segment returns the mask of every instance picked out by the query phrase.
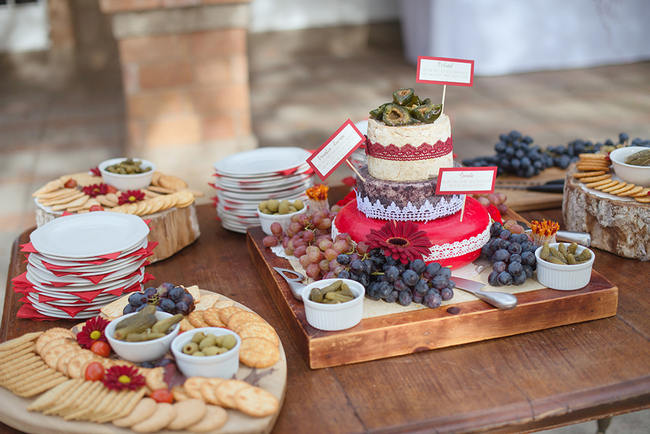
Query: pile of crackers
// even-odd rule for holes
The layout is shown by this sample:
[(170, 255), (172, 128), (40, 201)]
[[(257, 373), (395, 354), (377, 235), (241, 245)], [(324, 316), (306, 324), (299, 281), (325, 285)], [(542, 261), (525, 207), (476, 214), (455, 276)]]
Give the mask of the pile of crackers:
[(102, 178), (89, 173), (78, 173), (62, 176), (58, 179), (48, 183), (33, 193), (38, 203), (54, 211), (61, 212), (81, 213), (88, 212), (92, 206), (101, 206), (107, 211), (127, 213), (141, 216), (148, 215), (163, 211), (174, 207), (183, 208), (191, 205), (197, 196), (202, 196), (202, 193), (189, 190), (186, 182), (177, 177), (159, 172), (153, 172), (151, 186), (139, 191), (144, 194), (144, 199), (138, 202), (119, 205), (119, 192), (100, 195), (93, 198), (83, 193), (82, 187), (102, 183)]
[(645, 187), (612, 179), (612, 175), (610, 171), (610, 161), (608, 156), (604, 154), (579, 154), (579, 160), (576, 165), (578, 172), (572, 175), (587, 187), (621, 197), (629, 197), (640, 203), (650, 203), (650, 188)]
[(238, 334), (241, 339), (239, 354), (240, 362), (249, 367), (261, 369), (270, 367), (279, 361), (280, 357), (279, 345), (280, 341), (275, 329), (257, 314), (233, 305), (233, 301), (227, 300), (215, 302), (213, 306), (206, 309), (197, 309), (190, 313), (187, 318), (181, 321), (180, 328), (181, 332), (203, 327), (218, 327), (227, 328)]

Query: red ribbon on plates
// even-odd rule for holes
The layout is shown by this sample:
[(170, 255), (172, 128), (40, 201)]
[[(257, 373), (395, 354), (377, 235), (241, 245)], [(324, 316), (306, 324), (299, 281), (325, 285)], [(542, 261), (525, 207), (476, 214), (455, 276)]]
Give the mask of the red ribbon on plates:
[(20, 245), (21, 249), (20, 251), (26, 253), (38, 253), (38, 252), (33, 246), (31, 242), (30, 242)]
[(26, 272), (23, 272), (23, 273), (13, 278), (12, 279), (11, 281), (14, 286), (32, 286), (32, 284), (26, 277)]
[(53, 320), (57, 320), (59, 318), (53, 318), (42, 314), (37, 311), (31, 303), (24, 303), (19, 309), (16, 314), (16, 318), (29, 319), (39, 321)]
[(87, 309), (89, 308), (86, 306), (63, 306), (51, 305), (46, 303), (46, 305), (47, 305), (55, 309), (61, 310), (62, 311), (74, 318), (78, 313)]
[(91, 302), (99, 295), (104, 291), (100, 289), (98, 290), (88, 291), (74, 292), (74, 295), (78, 297), (86, 302)]

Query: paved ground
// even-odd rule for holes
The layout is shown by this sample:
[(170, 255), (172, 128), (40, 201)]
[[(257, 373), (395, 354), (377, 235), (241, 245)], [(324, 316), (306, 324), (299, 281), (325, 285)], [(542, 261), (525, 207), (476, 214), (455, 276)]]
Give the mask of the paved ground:
[[(250, 39), (253, 127), (261, 146), (300, 146), (311, 149), (317, 147), (347, 119), (360, 120), (366, 118), (368, 110), (387, 100), (395, 88), (415, 85), (415, 68), (402, 60), (399, 35), (394, 25), (254, 34)], [(118, 68), (110, 68), (102, 74), (80, 74), (66, 86), (53, 86), (43, 79), (35, 83), (10, 76), (0, 82), (0, 253), (0, 290), (4, 290), (10, 246), (17, 234), (34, 224), (34, 207), (30, 194), (41, 184), (60, 174), (84, 170), (107, 158), (123, 154), (125, 141), (124, 112)], [(650, 138), (650, 62), (578, 70), (542, 72), (476, 79), (473, 88), (449, 87), (445, 111), (452, 117), (455, 152), (462, 158), (490, 153), (498, 134), (515, 128), (531, 136), (541, 145), (564, 144), (575, 138), (606, 139), (625, 131), (632, 137)], [(616, 417), (607, 433), (649, 433), (650, 410)], [(577, 434), (595, 432), (595, 422), (560, 428), (551, 432)], [(438, 99), (442, 96), (440, 86), (417, 86), (418, 93)], [(333, 177), (333, 183), (350, 172), (341, 168)], [(179, 175), (192, 168), (177, 167)], [(205, 185), (192, 186), (209, 192)], [(205, 184), (211, 175), (205, 173)]]

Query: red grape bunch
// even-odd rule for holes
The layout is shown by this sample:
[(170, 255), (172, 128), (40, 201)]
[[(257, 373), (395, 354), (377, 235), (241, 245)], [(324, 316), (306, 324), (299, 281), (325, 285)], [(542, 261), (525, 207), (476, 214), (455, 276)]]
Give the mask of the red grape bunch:
[(338, 236), (334, 241), (331, 237), (331, 228), (335, 213), (316, 212), (312, 214), (302, 214), (293, 216), (290, 224), (285, 232), (277, 221), (271, 225), (272, 235), (264, 237), (263, 242), (264, 247), (271, 247), (282, 244), (285, 254), (294, 256), (298, 258), (308, 277), (316, 280), (335, 277), (335, 268), (340, 266), (336, 261), (336, 257), (342, 253), (354, 251), (354, 244), (348, 235)]

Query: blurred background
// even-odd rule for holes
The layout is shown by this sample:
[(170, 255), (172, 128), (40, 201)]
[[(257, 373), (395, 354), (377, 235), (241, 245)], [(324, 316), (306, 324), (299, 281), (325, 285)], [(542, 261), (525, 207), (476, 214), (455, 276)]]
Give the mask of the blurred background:
[[(602, 141), (625, 131), (632, 137), (650, 138), (650, 46), (647, 29), (650, 18), (650, 3), (646, 0), (526, 0), (157, 0), (0, 0), (0, 279), (4, 285), (11, 243), (20, 232), (34, 225), (34, 204), (30, 194), (44, 183), (63, 174), (87, 170), (106, 158), (125, 155), (152, 159), (161, 170), (184, 177), (194, 189), (205, 191), (207, 200), (212, 163), (230, 154), (260, 146), (300, 146), (311, 150), (321, 145), (347, 118), (357, 121), (367, 118), (368, 110), (386, 101), (397, 87), (415, 87), (419, 95), (441, 98), (441, 86), (415, 86), (415, 61), (418, 55), (475, 59), (477, 76), (473, 87), (449, 87), (444, 111), (452, 117), (455, 153), (461, 158), (490, 154), (499, 134), (515, 129), (533, 137), (540, 146), (563, 144), (578, 138)], [(648, 412), (616, 417), (609, 432), (647, 432)], [(327, 181), (334, 184), (351, 173), (343, 166)], [(593, 425), (569, 427), (569, 432), (593, 432)]]

